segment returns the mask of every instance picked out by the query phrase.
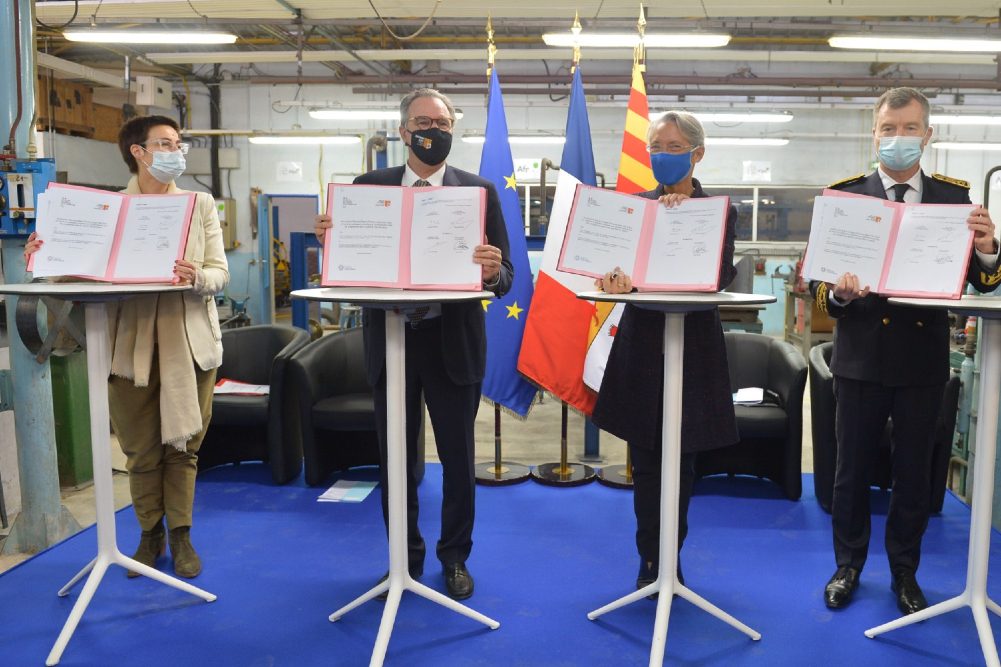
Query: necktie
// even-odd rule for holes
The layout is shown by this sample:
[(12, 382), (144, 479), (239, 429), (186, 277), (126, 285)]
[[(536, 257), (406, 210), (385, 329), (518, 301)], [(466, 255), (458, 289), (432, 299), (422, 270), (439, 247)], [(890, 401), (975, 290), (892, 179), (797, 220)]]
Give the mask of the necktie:
[[(419, 306), (406, 313), (408, 322), (413, 323), (419, 322), (426, 316), (430, 309), (430, 306)], [(428, 187), (431, 185), (429, 181), (422, 179), (417, 179), (412, 185), (412, 187)]]
[(894, 201), (899, 202), (904, 202), (904, 196), (906, 192), (910, 189), (910, 185), (906, 183), (899, 183), (892, 186), (895, 194), (895, 198)]

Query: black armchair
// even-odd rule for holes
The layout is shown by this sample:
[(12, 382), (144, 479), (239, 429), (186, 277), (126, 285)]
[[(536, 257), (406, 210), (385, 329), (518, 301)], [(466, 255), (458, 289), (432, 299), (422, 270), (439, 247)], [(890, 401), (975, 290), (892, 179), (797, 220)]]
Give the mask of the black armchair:
[(294, 479), (301, 470), (302, 452), (299, 444), (298, 423), (285, 420), (283, 406), (289, 399), (286, 380), (286, 365), (289, 358), (309, 341), (308, 333), (296, 328), (277, 325), (260, 325), (226, 330), (222, 332), (223, 362), (216, 377), (254, 384), (266, 384), (271, 387), (267, 396), (216, 395), (213, 399), (213, 416), (199, 452), (198, 467), (203, 469), (222, 464), (253, 460), (269, 462), (274, 482), (282, 484)]
[(696, 459), (696, 473), (698, 477), (716, 474), (747, 474), (770, 479), (779, 485), (788, 499), (797, 500), (802, 494), (801, 464), (802, 442), (802, 403), (807, 374), (806, 363), (797, 349), (788, 343), (755, 333), (725, 332), (725, 337), (732, 388), (762, 387), (765, 398), (761, 405), (748, 406), (736, 405), (735, 410), (740, 442), (727, 447), (700, 452)]
[[(363, 465), (376, 465), (380, 464), (373, 392), (367, 381), (364, 361), (363, 332), (361, 328), (352, 328), (324, 336), (312, 342), (294, 355), (289, 364), (289, 381), (294, 388), (295, 401), (291, 406), (289, 418), (298, 421), (301, 426), (301, 438), (306, 484), (321, 485), (332, 472)], [(424, 471), (424, 434), (420, 428), (417, 477), (422, 480)]]
[[(833, 377), (829, 365), (834, 343), (827, 342), (812, 348), (809, 357), (811, 409), (814, 463), (814, 492), (819, 503), (826, 512), (831, 512), (836, 464), (836, 436), (835, 423), (836, 403), (833, 390)], [(946, 384), (941, 407), (935, 430), (932, 466), (931, 512), (940, 512), (943, 506), (948, 468), (957, 414), (960, 386), (960, 378), (954, 374)], [(871, 471), (870, 486), (877, 486), (885, 490), (891, 487), (892, 467), (890, 454), (892, 426), (892, 420), (887, 420), (874, 467)]]

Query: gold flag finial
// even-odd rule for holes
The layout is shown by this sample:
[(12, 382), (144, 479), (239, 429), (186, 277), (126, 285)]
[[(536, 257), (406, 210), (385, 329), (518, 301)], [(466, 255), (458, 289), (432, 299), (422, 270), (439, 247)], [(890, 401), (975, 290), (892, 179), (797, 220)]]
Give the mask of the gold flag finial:
[(574, 72), (580, 60), (580, 51), (579, 38), (582, 28), (579, 19), (579, 12), (575, 11), (575, 18), (571, 30), (574, 37), (573, 55), (572, 60), (571, 73)]
[(488, 45), (487, 52), (487, 74), (488, 80), (491, 75), (495, 62), (496, 48), (494, 40), (494, 31), (492, 25), (492, 19), (490, 14), (488, 12), (488, 17), (486, 27)]
[(645, 48), (644, 44), (645, 34), (645, 29), (647, 22), (645, 18), (645, 9), (643, 3), (640, 3), (639, 12), (639, 17), (637, 23), (637, 29), (639, 36), (639, 40), (634, 50), (634, 65), (641, 72), (645, 72)]

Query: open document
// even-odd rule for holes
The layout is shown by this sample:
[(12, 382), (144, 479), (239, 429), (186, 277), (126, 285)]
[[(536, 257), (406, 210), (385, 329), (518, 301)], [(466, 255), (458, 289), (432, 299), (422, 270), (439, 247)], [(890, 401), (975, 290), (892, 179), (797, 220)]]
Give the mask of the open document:
[(481, 267), (472, 261), (474, 248), (483, 243), (487, 191), (479, 187), (413, 187), (329, 184), (327, 211), (334, 223), (325, 236), (322, 276), (323, 286), (372, 286), (423, 289), (481, 290)]
[(835, 283), (843, 273), (856, 273), (861, 284), (880, 294), (899, 296), (957, 298), (961, 296), (969, 262), (973, 235), (965, 223), (974, 205), (930, 204), (909, 204), (860, 195), (828, 190), (815, 200), (809, 241), (802, 272), (806, 279)]
[(657, 201), (583, 185), (578, 185), (558, 266), (559, 270), (598, 278), (618, 266), (631, 277), (633, 285), (639, 289), (674, 291), (717, 291), (729, 203), (728, 197), (692, 198), (670, 208)]
[(160, 195), (133, 195), (54, 183), (39, 196), (36, 224), (36, 232), (45, 242), (43, 248), (32, 256), (29, 268), (35, 277), (71, 276), (100, 281), (126, 283), (175, 282), (174, 262), (183, 257), (196, 196), (194, 192)]

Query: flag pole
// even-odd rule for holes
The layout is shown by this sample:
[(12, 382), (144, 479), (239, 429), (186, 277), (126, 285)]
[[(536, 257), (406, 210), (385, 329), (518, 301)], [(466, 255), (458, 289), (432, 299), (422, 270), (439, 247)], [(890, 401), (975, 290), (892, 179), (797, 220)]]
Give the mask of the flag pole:
[[(530, 475), (530, 468), (520, 463), (502, 461), (502, 452), (501, 405), (494, 401), (494, 462), (482, 463), (474, 466), (475, 479), (477, 483), (488, 486), (498, 486), (516, 484), (527, 480)], [(491, 17), (488, 13), (486, 29), (488, 45), (487, 52), (487, 68), (486, 72), (489, 88), (490, 78), (494, 69), (496, 50)]]
[[(630, 450), (627, 443), (625, 465), (606, 466), (600, 469), (597, 474), (599, 483), (613, 488), (633, 488), (633, 482)], [(641, 76), (645, 69), (645, 47), (644, 42), (646, 21), (644, 8), (641, 2), (637, 28), (640, 38), (634, 50), (633, 71), (639, 70)], [(631, 87), (630, 94), (632, 100), (633, 91)]]
[[(596, 477), (594, 468), (585, 464), (568, 462), (568, 404), (563, 400), (561, 407), (561, 447), (559, 463), (546, 463), (536, 466), (532, 473), (533, 479), (541, 484), (553, 486), (577, 486), (592, 482)], [(571, 28), (574, 37), (574, 41), (571, 70), (571, 74), (575, 73), (580, 59), (580, 48), (578, 39), (581, 29), (578, 12), (575, 12), (574, 22)]]

